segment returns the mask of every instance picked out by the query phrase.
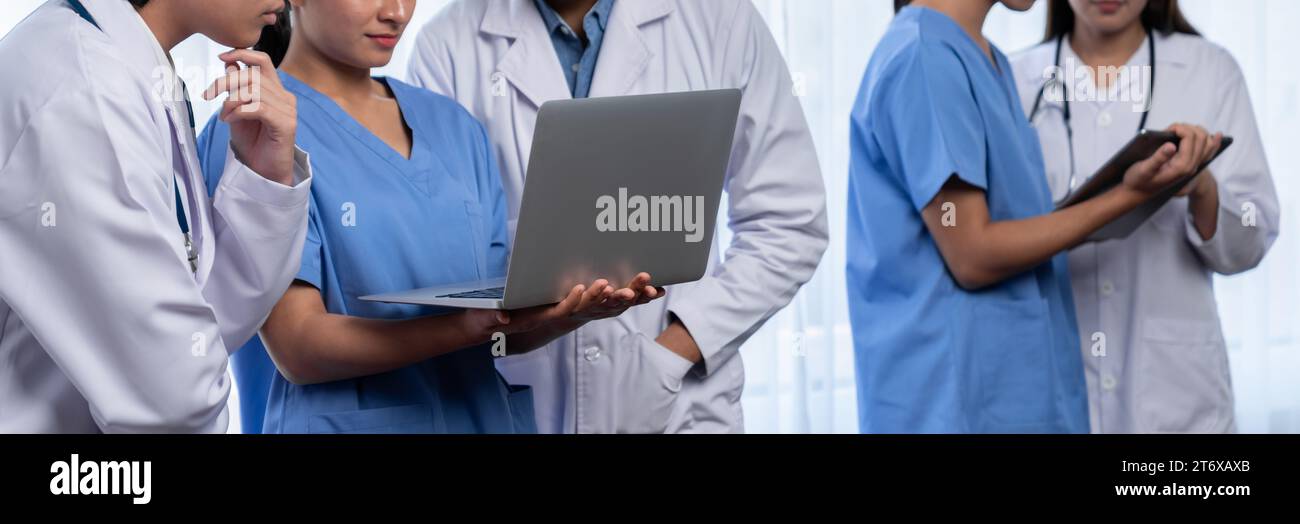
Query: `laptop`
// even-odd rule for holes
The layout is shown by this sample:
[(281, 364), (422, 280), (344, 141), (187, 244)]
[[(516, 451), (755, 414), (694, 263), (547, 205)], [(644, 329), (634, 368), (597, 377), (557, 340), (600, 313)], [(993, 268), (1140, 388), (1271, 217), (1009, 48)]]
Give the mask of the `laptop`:
[(656, 287), (700, 280), (706, 271), (739, 111), (741, 92), (735, 89), (552, 101), (539, 109), (516, 232), (506, 277), (359, 297), (366, 301), (475, 309), (517, 309), (560, 302), (574, 286), (603, 278), (620, 287), (641, 272), (649, 272)]

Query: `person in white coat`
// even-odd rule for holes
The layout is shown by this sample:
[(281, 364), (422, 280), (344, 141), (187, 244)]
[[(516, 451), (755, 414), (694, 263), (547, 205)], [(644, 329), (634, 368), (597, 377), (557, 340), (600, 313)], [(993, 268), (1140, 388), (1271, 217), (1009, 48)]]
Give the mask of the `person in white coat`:
[[(1038, 131), (1052, 191), (1058, 200), (1124, 146), (1139, 128), (1160, 129), (1174, 122), (1188, 122), (1233, 138), (1236, 142), (1128, 238), (1081, 245), (1068, 254), (1085, 370), (1092, 432), (1105, 433), (1156, 432), (1235, 432), (1233, 396), (1227, 354), (1211, 278), (1215, 274), (1232, 275), (1256, 268), (1278, 235), (1279, 206), (1243, 74), (1227, 51), (1199, 36), (1178, 10), (1177, 0), (1132, 0), (1117, 3), (1053, 0), (1049, 5), (1048, 35), (1044, 43), (1012, 59), (1024, 108)], [(1063, 75), (1064, 93), (1055, 85), (1041, 92), (1057, 65)]]
[(267, 55), (239, 49), (221, 55), (229, 73), (209, 87), (207, 98), (231, 92), (220, 113), (234, 128), (227, 169), (215, 197), (209, 200), (198, 168), (192, 117), (167, 51), (196, 32), (237, 49), (252, 45), (283, 8), (282, 0), (154, 0), (50, 0), (0, 41), (0, 69), (6, 71), (0, 94), (0, 252), (0, 432), (226, 432), (227, 354), (250, 338), (287, 287), (298, 266), (306, 225), (310, 175), (307, 157), (295, 147), (296, 101), (281, 87)]
[[(486, 125), (498, 157), (514, 232), (539, 107), (549, 100), (727, 88), (743, 90), (739, 121), (726, 183), (729, 224), (735, 234), (730, 246), (715, 246), (708, 274), (698, 282), (672, 287), (664, 300), (634, 309), (616, 319), (594, 322), (533, 353), (498, 360), (498, 368), (512, 382), (533, 386), (539, 432), (742, 432), (741, 396), (745, 376), (738, 348), (810, 280), (828, 243), (824, 187), (814, 145), (785, 63), (769, 31), (749, 0), (460, 0), (449, 5), (422, 30), (409, 68), (412, 82), (457, 100)], [(717, 255), (725, 247), (725, 262)]]

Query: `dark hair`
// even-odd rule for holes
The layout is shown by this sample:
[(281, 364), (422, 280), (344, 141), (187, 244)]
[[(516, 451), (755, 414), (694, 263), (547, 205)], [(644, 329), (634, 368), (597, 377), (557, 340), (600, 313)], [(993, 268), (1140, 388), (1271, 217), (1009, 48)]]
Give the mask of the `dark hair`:
[(291, 4), (286, 0), (284, 9), (279, 15), (275, 24), (264, 28), (260, 40), (255, 44), (254, 49), (268, 54), (272, 60), (273, 64), (278, 68), (288, 51), (291, 37)]
[(132, 5), (137, 8), (141, 8), (145, 6), (150, 0), (128, 0)]
[(911, 0), (894, 0), (894, 9), (896, 13), (909, 4), (910, 4)]
[[(1183, 15), (1176, 0), (1150, 0), (1141, 15), (1141, 22), (1146, 29), (1157, 31), (1163, 34), (1180, 33), (1199, 36), (1200, 34)], [(1075, 22), (1075, 13), (1067, 0), (1048, 0), (1047, 23), (1044, 41), (1052, 41), (1073, 30)]]

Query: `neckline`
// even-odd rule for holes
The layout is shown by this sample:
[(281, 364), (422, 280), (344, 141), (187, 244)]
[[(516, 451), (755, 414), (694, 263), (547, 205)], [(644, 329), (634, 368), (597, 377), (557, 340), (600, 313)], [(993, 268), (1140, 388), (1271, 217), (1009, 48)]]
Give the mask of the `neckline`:
[(909, 6), (903, 9), (904, 11), (913, 10), (919, 15), (926, 12), (934, 14), (947, 25), (949, 30), (954, 31), (958, 34), (963, 43), (971, 47), (981, 59), (982, 63), (992, 71), (999, 80), (1004, 80), (1009, 73), (1009, 63), (997, 45), (985, 37), (989, 47), (988, 54), (968, 32), (950, 16), (940, 11), (924, 6)]
[(407, 171), (423, 158), (423, 135), (414, 121), (415, 112), (411, 111), (406, 96), (397, 83), (391, 82), (388, 77), (372, 77), (382, 83), (392, 94), (398, 106), (400, 116), (405, 126), (411, 130), (411, 149), (409, 157), (403, 155), (346, 111), (336, 101), (288, 73), (280, 71), (280, 75), (285, 87), (311, 102), (335, 120), (338, 124), (375, 153), (400, 170)]

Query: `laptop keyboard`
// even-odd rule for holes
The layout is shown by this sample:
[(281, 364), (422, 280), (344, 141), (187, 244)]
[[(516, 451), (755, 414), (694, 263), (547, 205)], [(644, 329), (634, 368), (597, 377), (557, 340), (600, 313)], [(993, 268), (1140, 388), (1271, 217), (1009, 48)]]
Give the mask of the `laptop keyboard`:
[(504, 287), (491, 288), (459, 293), (438, 296), (438, 298), (453, 298), (476, 299), (502, 299), (504, 296)]

